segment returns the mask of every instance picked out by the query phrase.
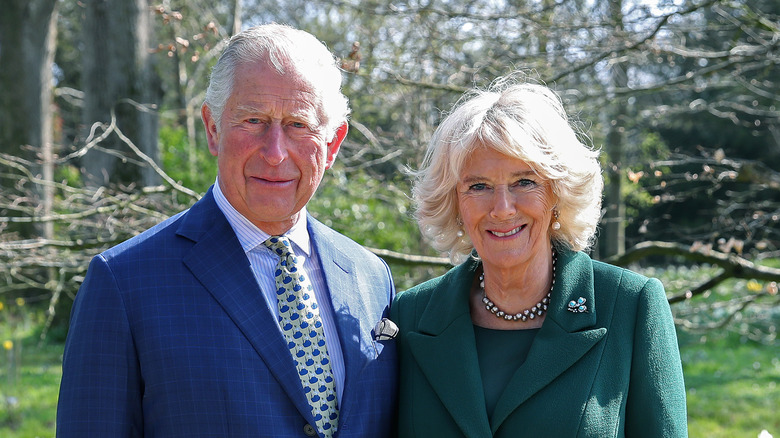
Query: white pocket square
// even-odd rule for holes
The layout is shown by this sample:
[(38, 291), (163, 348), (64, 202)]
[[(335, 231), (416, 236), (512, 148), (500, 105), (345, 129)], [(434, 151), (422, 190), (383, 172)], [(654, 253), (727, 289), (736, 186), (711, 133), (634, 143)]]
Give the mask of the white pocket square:
[(377, 324), (374, 329), (374, 339), (377, 341), (381, 341), (390, 340), (396, 337), (399, 332), (398, 326), (391, 320), (387, 318), (382, 318)]

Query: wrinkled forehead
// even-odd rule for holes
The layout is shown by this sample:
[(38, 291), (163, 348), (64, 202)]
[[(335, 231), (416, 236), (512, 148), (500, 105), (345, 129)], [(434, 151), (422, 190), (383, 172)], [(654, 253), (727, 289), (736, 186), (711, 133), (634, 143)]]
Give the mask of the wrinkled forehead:
[[(264, 100), (270, 99), (279, 102), (284, 102), (286, 107), (295, 107), (299, 111), (315, 112), (321, 116), (324, 111), (323, 94), (308, 72), (302, 72), (290, 65), (281, 70), (268, 62), (262, 61), (243, 62), (236, 68), (234, 92), (245, 93), (257, 98)], [(248, 90), (242, 86), (251, 81), (258, 83)], [(233, 96), (240, 100), (251, 96)]]

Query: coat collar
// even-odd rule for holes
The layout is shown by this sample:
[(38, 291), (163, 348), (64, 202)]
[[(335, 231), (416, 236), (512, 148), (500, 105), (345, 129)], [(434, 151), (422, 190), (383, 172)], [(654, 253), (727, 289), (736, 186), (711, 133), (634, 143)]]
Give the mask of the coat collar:
[(262, 359), (303, 416), (313, 422), (313, 418), (298, 378), (294, 362), (285, 344), (275, 317), (262, 295), (250, 267), (249, 262), (231, 226), (215, 202), (213, 193), (210, 191), (183, 216), (177, 234), (195, 242), (191, 250), (183, 258), (183, 262), (214, 298), (233, 321)]
[[(231, 226), (215, 202), (212, 189), (183, 216), (177, 234), (196, 243), (182, 261), (220, 305), (248, 340), (303, 416), (313, 425), (313, 418), (297, 374), (295, 364), (286, 345), (273, 313), (263, 297), (249, 265), (248, 260)], [(348, 386), (359, 380), (359, 374), (376, 354), (371, 333), (374, 322), (367, 320), (368, 311), (367, 294), (353, 293), (358, 282), (354, 260), (342, 252), (334, 241), (336, 233), (309, 216), (308, 226), (312, 244), (317, 249), (325, 280), (331, 297), (345, 365), (344, 400), (340, 401), (340, 415), (344, 420), (354, 408)]]
[(371, 316), (375, 314), (370, 302), (374, 297), (371, 293), (367, 293), (374, 285), (361, 284), (358, 277), (355, 256), (344, 253), (337, 239), (344, 238), (309, 215), (308, 225), (312, 243), (317, 252), (330, 295), (344, 360), (345, 372), (343, 399), (339, 401), (340, 419), (345, 420), (353, 409), (358, 409), (352, 396), (359, 391), (349, 389), (358, 381), (362, 372), (371, 360), (376, 358), (377, 352), (371, 332), (378, 320), (371, 320)]
[[(480, 376), (474, 334), (469, 307), (469, 290), (479, 265), (478, 261), (470, 259), (446, 274), (433, 292), (428, 306), (421, 314), (417, 332), (408, 335), (410, 349), (421, 369), (455, 421), (467, 436), (492, 436), (513, 410), (556, 378), (589, 351), (606, 334), (606, 329), (596, 327), (592, 261), (586, 254), (564, 251), (559, 254), (556, 281), (545, 322), (534, 340), (525, 363), (517, 370), (497, 404), (490, 423), (485, 410), (482, 382)], [(588, 308), (587, 313), (575, 313), (568, 310), (568, 302), (583, 297)], [(456, 366), (441, 366), (444, 364), (460, 364)]]

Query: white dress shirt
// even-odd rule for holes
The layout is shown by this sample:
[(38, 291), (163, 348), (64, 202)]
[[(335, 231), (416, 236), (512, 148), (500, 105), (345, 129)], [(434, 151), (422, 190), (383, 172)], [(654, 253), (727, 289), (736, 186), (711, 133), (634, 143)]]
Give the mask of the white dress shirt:
[[(311, 242), (308, 231), (306, 209), (304, 208), (292, 228), (283, 234), (292, 242), (294, 255), (305, 258), (303, 268), (311, 281), (319, 307), (329, 355), (334, 376), (339, 405), (342, 399), (345, 373), (343, 355), (334, 318), (334, 312), (317, 253)], [(213, 193), (217, 204), (231, 225), (250, 263), (251, 268), (271, 312), (278, 318), (279, 314), (274, 273), (279, 259), (277, 255), (262, 243), (271, 236), (252, 223), (232, 206), (221, 191), (218, 180), (214, 183)]]

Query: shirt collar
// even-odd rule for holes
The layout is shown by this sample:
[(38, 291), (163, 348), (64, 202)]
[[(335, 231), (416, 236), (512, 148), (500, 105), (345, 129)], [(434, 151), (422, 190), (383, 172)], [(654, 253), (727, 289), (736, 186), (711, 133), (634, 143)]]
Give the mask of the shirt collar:
[[(213, 192), (217, 205), (224, 215), (233, 229), (245, 253), (247, 253), (259, 246), (264, 247), (263, 244), (271, 235), (259, 228), (250, 221), (233, 207), (222, 192), (217, 179), (214, 185)], [(293, 225), (284, 235), (293, 243), (295, 247), (308, 257), (311, 253), (311, 244), (307, 227), (307, 211), (305, 206), (301, 211)]]

